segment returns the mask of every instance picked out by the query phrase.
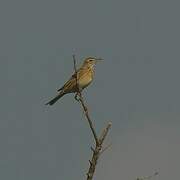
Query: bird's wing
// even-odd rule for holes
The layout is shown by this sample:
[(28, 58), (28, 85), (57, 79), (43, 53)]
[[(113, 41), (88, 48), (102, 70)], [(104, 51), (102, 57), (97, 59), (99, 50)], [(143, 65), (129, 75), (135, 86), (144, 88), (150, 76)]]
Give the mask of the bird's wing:
[[(73, 84), (75, 84), (76, 80), (76, 73), (74, 73), (71, 77), (62, 87), (57, 90), (60, 91), (68, 87)], [(80, 73), (81, 75), (82, 68), (81, 68), (77, 70), (78, 75), (78, 77)]]
[(59, 89), (57, 90), (60, 91), (64, 89), (70, 85), (71, 85), (74, 80), (76, 80), (74, 76), (73, 78), (73, 74), (72, 77)]

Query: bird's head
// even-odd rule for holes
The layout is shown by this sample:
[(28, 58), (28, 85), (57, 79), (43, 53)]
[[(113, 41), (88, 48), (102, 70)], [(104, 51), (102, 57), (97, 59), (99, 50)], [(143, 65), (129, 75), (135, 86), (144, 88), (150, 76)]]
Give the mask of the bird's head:
[(102, 60), (101, 58), (99, 58), (89, 57), (85, 59), (84, 62), (84, 66), (90, 67), (94, 67), (94, 65), (98, 62)]

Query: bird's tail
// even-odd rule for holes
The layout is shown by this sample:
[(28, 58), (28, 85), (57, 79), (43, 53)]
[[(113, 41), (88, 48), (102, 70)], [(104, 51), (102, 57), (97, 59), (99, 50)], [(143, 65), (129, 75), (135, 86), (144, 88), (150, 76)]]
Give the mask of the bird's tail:
[(61, 97), (65, 95), (65, 93), (64, 92), (60, 92), (57, 96), (45, 104), (46, 105), (53, 105), (53, 104), (57, 102), (55, 101), (58, 101)]

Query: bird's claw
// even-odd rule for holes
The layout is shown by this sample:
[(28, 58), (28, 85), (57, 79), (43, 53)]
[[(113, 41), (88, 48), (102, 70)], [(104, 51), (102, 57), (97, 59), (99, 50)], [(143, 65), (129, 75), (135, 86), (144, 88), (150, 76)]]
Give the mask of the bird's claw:
[(78, 101), (80, 101), (79, 93), (76, 93), (74, 97), (76, 101), (80, 102)]

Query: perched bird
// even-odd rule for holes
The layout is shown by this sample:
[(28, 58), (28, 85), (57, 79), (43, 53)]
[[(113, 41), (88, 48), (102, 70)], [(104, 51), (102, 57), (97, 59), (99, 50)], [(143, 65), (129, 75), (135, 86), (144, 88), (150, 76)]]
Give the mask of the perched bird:
[[(94, 67), (97, 62), (103, 59), (91, 57), (89, 57), (85, 59), (82, 65), (77, 71), (77, 77), (75, 72), (68, 81), (59, 89), (58, 88), (58, 93), (56, 97), (55, 97), (47, 103), (45, 104), (48, 105), (52, 105), (63, 96), (65, 95), (65, 94), (78, 92), (78, 86), (80, 90), (81, 90), (85, 88), (92, 82), (94, 75)], [(77, 83), (78, 81), (78, 85), (77, 87)]]

